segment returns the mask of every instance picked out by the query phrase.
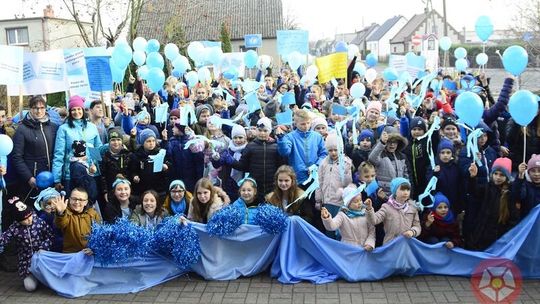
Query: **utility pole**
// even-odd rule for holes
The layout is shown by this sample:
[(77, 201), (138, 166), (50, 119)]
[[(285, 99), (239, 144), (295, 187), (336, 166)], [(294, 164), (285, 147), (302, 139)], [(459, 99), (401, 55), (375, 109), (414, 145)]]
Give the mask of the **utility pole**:
[(447, 17), (446, 4), (446, 0), (443, 0), (443, 11), (444, 27), (444, 36), (448, 36), (448, 32)]

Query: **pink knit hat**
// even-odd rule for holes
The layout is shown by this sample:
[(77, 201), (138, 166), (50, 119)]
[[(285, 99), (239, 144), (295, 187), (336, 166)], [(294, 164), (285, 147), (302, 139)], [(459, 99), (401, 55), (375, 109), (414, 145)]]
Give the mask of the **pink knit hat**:
[(540, 154), (532, 154), (532, 155), (527, 164), (527, 170), (530, 170), (534, 168), (539, 168), (540, 166)]
[(68, 106), (70, 110), (76, 107), (79, 107), (84, 109), (84, 106), (85, 102), (83, 98), (77, 95), (75, 95), (70, 97)]
[(507, 178), (509, 180), (511, 179), (512, 165), (512, 161), (508, 158), (503, 158), (505, 157), (501, 158), (497, 158), (493, 163), (491, 173), (495, 171), (501, 171)]
[(375, 110), (379, 112), (380, 113), (382, 109), (382, 104), (378, 101), (374, 100), (369, 103), (366, 110), (366, 113), (370, 111), (371, 110)]

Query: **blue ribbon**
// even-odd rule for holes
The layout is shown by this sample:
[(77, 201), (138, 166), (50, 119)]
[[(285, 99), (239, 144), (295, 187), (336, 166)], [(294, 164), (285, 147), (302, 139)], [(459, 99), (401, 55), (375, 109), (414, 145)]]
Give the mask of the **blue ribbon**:
[(297, 202), (307, 197), (310, 198), (313, 194), (319, 187), (318, 168), (316, 165), (313, 165), (309, 168), (310, 172), (308, 179), (302, 183), (302, 185), (306, 185), (311, 182), (313, 183), (304, 191), (304, 193), (293, 202), (287, 205), (285, 209), (286, 210), (291, 206)]
[(430, 160), (431, 168), (434, 169), (435, 165), (435, 157), (433, 152), (432, 143), (433, 134), (434, 132), (439, 130), (440, 128), (440, 119), (438, 116), (434, 118), (434, 121), (429, 130), (425, 134), (418, 138), (418, 140), (420, 140), (427, 137), (427, 149), (429, 160)]
[[(429, 208), (433, 207), (434, 203), (434, 199), (432, 193), (431, 195), (431, 191), (435, 190), (437, 185), (437, 181), (438, 181), (437, 177), (433, 176), (430, 180), (424, 192), (420, 195), (419, 194), (418, 200), (415, 204), (417, 208), (421, 211), (425, 210), (423, 209), (425, 208)], [(424, 206), (421, 202), (425, 197), (429, 197), (431, 201), (431, 205)]]
[(255, 180), (248, 175), (250, 175), (249, 173), (245, 173), (244, 177), (240, 180), (239, 180), (237, 184), (239, 188), (240, 187), (242, 186), (244, 182), (249, 181), (253, 182), (253, 183), (257, 188), (257, 184)]
[(482, 163), (478, 156), (479, 150), (478, 144), (478, 140), (477, 139), (483, 134), (483, 130), (481, 129), (475, 129), (468, 135), (467, 140), (467, 157), (471, 157), (471, 153), (472, 154), (473, 160), (477, 164), (478, 168), (482, 166)]

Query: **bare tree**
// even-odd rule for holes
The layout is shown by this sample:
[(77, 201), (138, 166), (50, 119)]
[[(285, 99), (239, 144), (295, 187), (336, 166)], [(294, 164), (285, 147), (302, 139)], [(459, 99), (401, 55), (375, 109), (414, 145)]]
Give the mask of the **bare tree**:
[(525, 43), (529, 54), (536, 56), (540, 56), (540, 0), (525, 0), (517, 3), (516, 5), (517, 11), (512, 20), (512, 25), (510, 29), (517, 37), (521, 37)]
[(297, 18), (295, 14), (289, 9), (288, 8), (283, 18), (283, 28), (286, 30), (293, 30), (300, 29), (300, 27), (299, 23), (296, 18)]

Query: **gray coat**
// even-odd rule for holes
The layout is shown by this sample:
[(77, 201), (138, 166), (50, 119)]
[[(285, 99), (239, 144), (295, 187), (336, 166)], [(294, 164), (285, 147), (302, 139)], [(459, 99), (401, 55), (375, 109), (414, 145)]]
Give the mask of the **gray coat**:
[(409, 178), (409, 172), (405, 155), (402, 151), (407, 145), (407, 140), (399, 134), (393, 133), (389, 135), (387, 142), (394, 140), (398, 141), (398, 147), (394, 153), (390, 153), (386, 151), (386, 145), (379, 140), (369, 155), (369, 161), (376, 167), (376, 176), (379, 186), (390, 196), (390, 184), (392, 180), (397, 177), (403, 177), (407, 179)]

